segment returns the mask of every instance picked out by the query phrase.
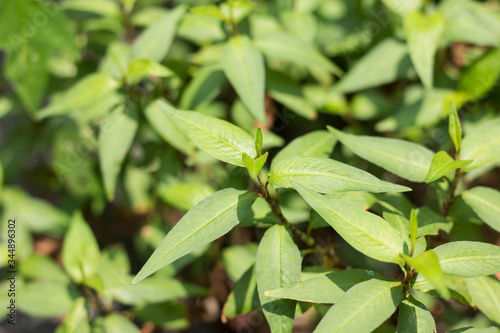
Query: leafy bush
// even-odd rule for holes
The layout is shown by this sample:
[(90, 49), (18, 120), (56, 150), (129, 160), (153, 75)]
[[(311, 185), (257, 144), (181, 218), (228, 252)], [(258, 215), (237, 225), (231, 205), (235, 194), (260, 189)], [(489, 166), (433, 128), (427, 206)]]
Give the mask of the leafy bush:
[(0, 99), (0, 186), (2, 217), (2, 267), (13, 280), (0, 283), (2, 306), (7, 315), (6, 328), (13, 323), (7, 307), (15, 299), (17, 325), (27, 328), (33, 317), (62, 319), (33, 328), (38, 332), (140, 332), (188, 330), (249, 332), (269, 330), (279, 332), (387, 332), (498, 332), (500, 323), (500, 197), (499, 186), (500, 140), (500, 13), (496, 1), (291, 0), (253, 1), (66, 0), (60, 3), (36, 0), (0, 1), (0, 46), (5, 77), (0, 86), (5, 96)]

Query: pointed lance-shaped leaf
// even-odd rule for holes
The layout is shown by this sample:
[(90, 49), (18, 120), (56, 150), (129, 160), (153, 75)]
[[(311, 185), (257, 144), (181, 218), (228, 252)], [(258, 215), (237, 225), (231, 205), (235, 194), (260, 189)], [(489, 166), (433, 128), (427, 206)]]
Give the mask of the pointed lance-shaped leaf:
[(195, 143), (198, 147), (214, 157), (222, 161), (239, 166), (245, 167), (242, 158), (243, 152), (255, 159), (256, 155), (255, 143), (252, 137), (246, 132), (237, 126), (223, 120), (192, 111), (184, 111), (176, 110), (165, 103), (159, 102), (160, 107), (175, 125)]
[(417, 73), (425, 87), (430, 89), (433, 85), (433, 81), (434, 61), (440, 38), (445, 26), (445, 22), (443, 16), (438, 12), (428, 15), (416, 11), (407, 15), (404, 20), (404, 29), (408, 45), (410, 57)]
[(393, 314), (401, 301), (403, 287), (399, 281), (394, 282), (375, 279), (362, 282), (349, 289), (341, 299), (334, 305), (329, 310), (315, 329), (314, 333), (335, 333), (370, 332), (374, 330)]
[(424, 182), (429, 168), (431, 164), (434, 153), (425, 147), (415, 143), (398, 139), (368, 136), (360, 136), (344, 133), (331, 127), (327, 127), (333, 131), (339, 140), (357, 155), (405, 179), (416, 182)]
[(451, 172), (455, 170), (463, 167), (471, 163), (473, 160), (460, 160), (456, 161), (449, 156), (447, 152), (441, 151), (436, 153), (433, 158), (427, 174), (425, 180), (426, 184), (432, 182), (444, 176), (446, 176)]
[(127, 103), (127, 104), (118, 106), (106, 117), (101, 125), (99, 135), (98, 150), (101, 170), (103, 178), (104, 186), (108, 200), (113, 200), (117, 179), (121, 169), (123, 161), (129, 150), (138, 128), (138, 117), (135, 105)]
[(451, 100), (450, 102), (449, 111), (449, 134), (454, 144), (456, 152), (458, 155), (460, 153), (461, 147), (462, 135), (463, 137), (462, 130), (460, 120), (458, 113), (454, 104)]
[(398, 253), (405, 253), (405, 241), (396, 229), (383, 219), (376, 215), (363, 210), (356, 206), (336, 199), (326, 197), (310, 190), (294, 181), (292, 185), (313, 209), (327, 222), (353, 247), (364, 254), (379, 261), (402, 264), (403, 262)]
[(264, 293), (269, 290), (283, 287), (287, 287), (297, 283), (300, 278), (301, 265), (302, 259), (298, 247), (294, 242), (290, 233), (283, 225), (276, 225), (267, 230), (258, 247), (256, 263), (257, 283), (261, 305), (272, 332), (291, 332), (295, 313), (296, 301), (265, 296)]
[(481, 219), (492, 228), (500, 232), (500, 192), (494, 189), (481, 186), (477, 186), (462, 193), (462, 197), (466, 204), (470, 206)]
[(263, 56), (258, 49), (254, 47), (252, 43), (248, 37), (239, 35), (231, 38), (223, 48), (221, 59), (221, 64), (226, 76), (248, 110), (256, 119), (266, 124), (264, 104), (265, 76), (265, 72)]
[(498, 246), (486, 243), (473, 241), (457, 241), (441, 245), (435, 248), (434, 251), (438, 257), (444, 275), (461, 277), (465, 278), (489, 275), (500, 272), (500, 246)]
[(250, 210), (252, 205), (256, 198), (254, 194), (250, 192), (237, 190), (229, 188), (217, 192), (204, 199), (189, 211), (183, 217), (166, 236), (133, 280), (134, 284), (142, 280), (148, 276), (179, 258), (216, 239), (222, 236), (228, 232), (242, 220)]
[(383, 181), (364, 171), (343, 163), (327, 158), (306, 157), (284, 160), (274, 164), (269, 173), (268, 181), (278, 186), (289, 188), (293, 187), (291, 182), (295, 182), (303, 185), (315, 191), (323, 193), (336, 193), (350, 191), (387, 192), (393, 191), (397, 192), (410, 191), (411, 189), (407, 187)]

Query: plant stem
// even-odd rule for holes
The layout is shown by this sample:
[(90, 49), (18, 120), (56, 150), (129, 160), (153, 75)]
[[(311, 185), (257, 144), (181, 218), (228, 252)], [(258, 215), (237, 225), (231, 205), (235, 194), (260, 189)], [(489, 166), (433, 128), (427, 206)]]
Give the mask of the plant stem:
[(449, 191), (448, 196), (444, 198), (444, 202), (442, 211), (442, 215), (446, 217), (448, 214), (451, 207), (455, 200), (456, 200), (457, 196), (455, 195), (456, 189), (460, 180), (462, 177), (461, 169), (457, 169), (456, 171), (455, 169), (455, 174), (453, 179), (450, 183), (448, 180), (449, 186)]
[(332, 247), (325, 248), (316, 242), (314, 238), (292, 225), (284, 216), (282, 212), (275, 194), (268, 190), (268, 182), (265, 181), (261, 173), (259, 173), (258, 178), (261, 190), (262, 197), (264, 198), (269, 205), (273, 213), (279, 218), (280, 224), (284, 225), (291, 231), (294, 236), (302, 241), (308, 246), (314, 248), (316, 252), (320, 254), (324, 258), (329, 258), (333, 266), (340, 264), (342, 264), (342, 262), (335, 253)]

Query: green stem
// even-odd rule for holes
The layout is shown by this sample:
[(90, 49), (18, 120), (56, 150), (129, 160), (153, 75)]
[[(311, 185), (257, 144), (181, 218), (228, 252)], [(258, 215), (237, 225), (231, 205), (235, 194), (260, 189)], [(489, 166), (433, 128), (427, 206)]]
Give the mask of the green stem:
[(277, 198), (274, 191), (269, 191), (268, 188), (269, 183), (265, 181), (261, 173), (257, 176), (260, 185), (262, 197), (264, 198), (269, 205), (273, 213), (279, 218), (280, 224), (284, 225), (291, 231), (294, 236), (304, 242), (306, 245), (315, 249), (315, 251), (325, 258), (330, 258), (334, 265), (341, 264), (341, 260), (336, 255), (332, 247), (325, 248), (318, 244), (314, 238), (292, 225), (284, 216), (279, 205)]

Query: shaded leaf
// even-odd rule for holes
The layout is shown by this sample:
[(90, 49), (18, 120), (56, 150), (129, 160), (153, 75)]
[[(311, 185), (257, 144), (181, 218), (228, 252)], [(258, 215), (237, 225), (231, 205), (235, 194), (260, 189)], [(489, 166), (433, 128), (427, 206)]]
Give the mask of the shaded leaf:
[(397, 328), (397, 332), (402, 333), (428, 333), (436, 331), (436, 325), (433, 317), (429, 310), (421, 303), (409, 295), (408, 298), (403, 300), (399, 307), (399, 312)]
[(207, 65), (199, 69), (195, 74), (192, 79), (183, 91), (180, 101), (179, 107), (182, 109), (191, 110), (195, 110), (209, 103), (221, 92), (225, 79), (224, 74), (219, 64), (215, 65)]
[(253, 264), (235, 284), (224, 305), (222, 310), (224, 318), (230, 319), (241, 314), (247, 313), (260, 306), (259, 295), (257, 289), (256, 272), (255, 267)]
[(500, 58), (500, 48), (489, 51), (469, 66), (466, 69), (460, 78), (458, 85), (458, 89), (467, 93), (469, 97), (469, 100), (474, 101), (479, 99), (493, 89), (500, 76), (500, 65), (497, 60)]
[(450, 294), (446, 286), (442, 270), (441, 271), (440, 263), (436, 254), (433, 250), (429, 250), (425, 252), (414, 257), (410, 257), (403, 254), (402, 255), (405, 261), (412, 267), (420, 273), (424, 275), (428, 281), (430, 281), (444, 298), (449, 298)]

